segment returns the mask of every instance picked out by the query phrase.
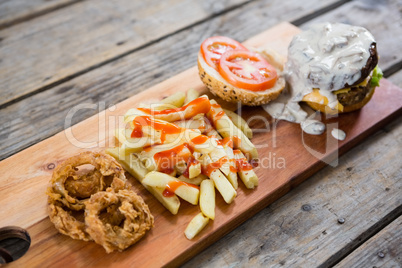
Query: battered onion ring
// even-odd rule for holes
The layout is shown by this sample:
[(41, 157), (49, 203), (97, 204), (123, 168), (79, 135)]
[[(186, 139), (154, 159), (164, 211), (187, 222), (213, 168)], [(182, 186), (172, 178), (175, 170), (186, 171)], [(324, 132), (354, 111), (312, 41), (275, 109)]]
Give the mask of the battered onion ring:
[[(92, 194), (107, 189), (111, 189), (116, 191), (127, 188), (126, 180), (123, 169), (117, 161), (112, 157), (105, 154), (94, 152), (86, 152), (70, 158), (59, 165), (55, 170), (50, 182), (51, 184), (47, 190), (48, 200), (48, 211), (49, 217), (59, 232), (75, 239), (80, 239), (85, 241), (89, 241), (93, 240), (86, 231), (86, 227), (84, 219), (85, 201), (89, 199)], [(90, 164), (94, 169), (80, 175), (78, 167)]]
[[(54, 201), (56, 202), (49, 203), (48, 210), (49, 216), (58, 231), (63, 234), (69, 236), (74, 239), (82, 240), (87, 241), (94, 241), (86, 231), (86, 226), (84, 220), (84, 211), (75, 212), (75, 214), (79, 213), (80, 215), (73, 216), (72, 211), (67, 208), (60, 202)], [(83, 218), (81, 220), (77, 218)]]
[(86, 230), (94, 240), (97, 243), (103, 246), (108, 254), (115, 250), (122, 251), (136, 242), (143, 237), (148, 230), (153, 227), (154, 219), (150, 212), (148, 207), (144, 202), (142, 198), (132, 191), (128, 190), (121, 190), (116, 193), (108, 189), (108, 191), (99, 192), (92, 195), (90, 199), (86, 202), (85, 218), (85, 222), (87, 226)]
[[(49, 203), (56, 201), (62, 202), (64, 206), (77, 211), (85, 209), (85, 201), (94, 193), (105, 190), (109, 187), (116, 191), (127, 188), (126, 181), (123, 168), (120, 165), (114, 158), (106, 154), (95, 152), (85, 152), (72, 157), (65, 161), (56, 168), (50, 181), (51, 185), (48, 189), (47, 193), (49, 197)], [(85, 174), (78, 174), (78, 167), (88, 164), (92, 165), (95, 169)]]

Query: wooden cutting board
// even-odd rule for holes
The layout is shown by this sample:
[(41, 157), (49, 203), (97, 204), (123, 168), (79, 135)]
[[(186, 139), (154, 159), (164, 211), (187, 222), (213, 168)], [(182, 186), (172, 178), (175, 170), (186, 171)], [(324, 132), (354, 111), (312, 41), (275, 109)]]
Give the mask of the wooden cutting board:
[[(259, 166), (255, 170), (260, 179), (260, 185), (254, 190), (248, 190), (239, 181), (238, 195), (233, 203), (228, 206), (217, 193), (216, 217), (192, 242), (186, 239), (183, 232), (191, 218), (199, 212), (199, 207), (190, 205), (183, 201), (178, 214), (172, 215), (138, 183), (130, 177), (133, 189), (141, 195), (148, 204), (155, 218), (155, 227), (138, 243), (121, 253), (106, 254), (103, 248), (95, 243), (75, 240), (58, 233), (48, 218), (46, 211), (47, 198), (45, 192), (54, 167), (67, 158), (85, 150), (102, 150), (113, 145), (113, 132), (122, 116), (129, 108), (136, 107), (139, 103), (156, 101), (178, 91), (185, 91), (191, 87), (201, 91), (206, 91), (194, 67), (112, 107), (102, 107), (102, 103), (95, 105), (84, 104), (71, 111), (67, 120), (80, 109), (100, 109), (100, 113), (54, 136), (0, 162), (0, 227), (14, 225), (27, 229), (32, 239), (31, 247), (25, 256), (9, 265), (10, 267), (43, 266), (123, 266), (148, 267), (171, 266), (181, 264), (224, 235), (329, 163), (335, 166), (337, 157), (402, 113), (402, 90), (384, 79), (374, 95), (372, 101), (359, 111), (323, 120), (327, 125), (327, 130), (323, 135), (313, 136), (302, 133), (299, 125), (281, 121), (276, 123), (259, 107), (242, 109), (244, 118), (254, 118), (249, 124), (255, 129), (252, 141), (257, 146), (261, 161)], [(288, 23), (282, 23), (248, 40), (244, 44), (256, 46), (267, 46), (286, 56), (288, 44), (299, 29)], [(331, 136), (330, 131), (335, 127), (344, 130), (347, 135), (345, 141), (338, 141)]]

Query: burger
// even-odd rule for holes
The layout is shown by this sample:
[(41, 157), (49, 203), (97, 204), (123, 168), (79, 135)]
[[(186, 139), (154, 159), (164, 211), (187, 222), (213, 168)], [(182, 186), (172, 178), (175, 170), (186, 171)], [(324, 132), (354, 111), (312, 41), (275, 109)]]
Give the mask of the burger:
[(375, 39), (369, 31), (362, 27), (338, 23), (319, 23), (295, 36), (289, 46), (288, 51), (288, 60), (285, 67), (286, 78), (292, 89), (292, 101), (304, 101), (312, 108), (321, 112), (331, 114), (350, 112), (362, 108), (371, 98), (383, 74), (378, 66), (378, 55)]

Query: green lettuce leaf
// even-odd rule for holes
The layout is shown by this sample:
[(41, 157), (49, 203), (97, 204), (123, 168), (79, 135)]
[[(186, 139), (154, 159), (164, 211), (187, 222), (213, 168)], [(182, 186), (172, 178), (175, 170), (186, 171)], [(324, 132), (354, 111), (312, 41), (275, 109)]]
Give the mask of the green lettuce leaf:
[(377, 65), (373, 71), (373, 73), (372, 77), (371, 82), (370, 81), (371, 86), (379, 86), (379, 82), (382, 77), (383, 77), (383, 73), (379, 66)]

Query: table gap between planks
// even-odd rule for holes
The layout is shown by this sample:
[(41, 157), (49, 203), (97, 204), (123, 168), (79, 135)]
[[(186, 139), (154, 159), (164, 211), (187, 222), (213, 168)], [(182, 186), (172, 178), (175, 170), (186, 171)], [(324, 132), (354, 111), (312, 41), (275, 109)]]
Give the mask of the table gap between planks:
[[(227, 13), (207, 20), (194, 27), (196, 34), (192, 33), (192, 28), (181, 31), (183, 25), (179, 26), (177, 30), (172, 33), (172, 35), (163, 40), (153, 43), (151, 37), (150, 40), (144, 39), (143, 46), (139, 45), (139, 49), (131, 54), (106, 64), (103, 66), (85, 74), (78, 76), (76, 81), (70, 80), (76, 83), (66, 82), (54, 87), (50, 87), (45, 91), (32, 96), (32, 98), (41, 94), (43, 94), (34, 104), (27, 109), (21, 114), (28, 114), (32, 111), (36, 112), (36, 121), (45, 121), (41, 127), (54, 124), (64, 118), (66, 113), (73, 105), (82, 101), (91, 101), (95, 102), (111, 95), (113, 100), (109, 102), (111, 104), (115, 103), (137, 92), (142, 90), (159, 81), (163, 80), (193, 65), (194, 65), (194, 60), (185, 60), (183, 64), (181, 59), (174, 55), (174, 49), (180, 49), (177, 51), (188, 53), (194, 53), (198, 50), (197, 45), (193, 44), (194, 40), (193, 36), (197, 36), (198, 32), (202, 33), (196, 40), (202, 41), (202, 39), (214, 33), (223, 34), (227, 32), (241, 41), (254, 34), (273, 25), (277, 22), (283, 20), (296, 20), (309, 15), (311, 11), (312, 14), (314, 10), (319, 10), (325, 7), (328, 3), (324, 5), (320, 5), (321, 2), (315, 3), (303, 10), (303, 7), (299, 7), (294, 3), (285, 8), (286, 12), (281, 13), (279, 8), (278, 10), (279, 14), (273, 18), (269, 12), (264, 13), (264, 9), (261, 7), (272, 8), (267, 1), (253, 1), (253, 2), (245, 4)], [(391, 40), (386, 38), (388, 34), (394, 37), (401, 37), (397, 23), (398, 19), (398, 13), (394, 14), (397, 16), (389, 16), (390, 18), (394, 18), (394, 20), (386, 19), (381, 20), (385, 23), (381, 25), (375, 25), (376, 21), (374, 20), (369, 21), (373, 16), (373, 14), (381, 15), (378, 17), (385, 18), (389, 14), (398, 10), (398, 3), (395, 1), (388, 1), (387, 3), (377, 4), (373, 6), (369, 4), (361, 3), (358, 1), (351, 1), (353, 2), (342, 5), (337, 9), (332, 12), (328, 12), (328, 16), (329, 20), (334, 20), (359, 24), (367, 27), (373, 32), (380, 44), (386, 44), (383, 47), (383, 51), (381, 60), (382, 66), (388, 66), (393, 65), (390, 63), (401, 61), (400, 55), (395, 55), (393, 49), (397, 48)], [(80, 94), (80, 91), (90, 89), (91, 98), (85, 97), (76, 97), (78, 101), (70, 103), (60, 103), (60, 100), (56, 101), (57, 105), (55, 106), (53, 102), (57, 99), (57, 94), (61, 94), (67, 89), (72, 90), (76, 96)], [(139, 68), (129, 75), (126, 76), (129, 68), (133, 63), (140, 64), (145, 64), (140, 60), (134, 61), (134, 59), (129, 59), (131, 55), (136, 56), (139, 58), (148, 56), (150, 52), (157, 52), (156, 56), (145, 58), (146, 64), (149, 59), (152, 63), (147, 66), (148, 68), (147, 73), (151, 73), (143, 79), (144, 71)], [(38, 141), (56, 133), (62, 129), (64, 125), (60, 124), (57, 128), (51, 129), (35, 139), (27, 143), (24, 143), (22, 138), (15, 147), (19, 149), (13, 151), (4, 157), (6, 157)], [(8, 110), (2, 109), (2, 119), (3, 115), (16, 115), (20, 109), (30, 104), (31, 97), (6, 107), (6, 109), (14, 106), (14, 109)], [(398, 126), (393, 125), (391, 124), (392, 131), (384, 131), (379, 134), (385, 136), (383, 139), (384, 144), (378, 146), (390, 146), (387, 142), (393, 138), (390, 135), (398, 136)], [(49, 114), (53, 114), (56, 107), (60, 106), (60, 104), (64, 104), (63, 113), (54, 120), (47, 121), (43, 118), (50, 118)], [(40, 116), (41, 112), (39, 99), (43, 102), (44, 100), (51, 100), (46, 104), (51, 106), (53, 103), (53, 109), (48, 110), (45, 114)], [(98, 76), (108, 71), (115, 70), (115, 67), (122, 73), (114, 72), (105, 79), (106, 81), (99, 81)], [(173, 47), (168, 53), (168, 57), (163, 58), (162, 53), (158, 53), (159, 49), (163, 48), (163, 44)], [(38, 83), (33, 83), (29, 81), (25, 83), (34, 86), (27, 91), (34, 89), (33, 91), (46, 86), (46, 83), (41, 83), (40, 78)], [(338, 169), (340, 170), (332, 170), (327, 172), (326, 176), (333, 176), (338, 177), (344, 175), (344, 170)], [(19, 134), (17, 126), (17, 135), (11, 137), (11, 141), (18, 136), (26, 138), (28, 132), (35, 133), (34, 129), (30, 129), (26, 132), (20, 130)], [(32, 23), (37, 25), (44, 22), (44, 18), (39, 17), (26, 24), (27, 28)], [(163, 65), (167, 62), (173, 61), (173, 66), (177, 66), (177, 72), (167, 63), (168, 67), (160, 67), (161, 62), (157, 62), (161, 57)], [(175, 44), (183, 39), (194, 46), (188, 48)], [(22, 129), (30, 125), (29, 120), (21, 120), (18, 122), (14, 122), (14, 125), (23, 125)], [(8, 29), (10, 31), (0, 31), (0, 40), (5, 39), (2, 34), (7, 33), (12, 34), (15, 29), (13, 30), (14, 27), (20, 27), (17, 25)], [(110, 58), (117, 57), (126, 51), (130, 51), (134, 49), (131, 45), (128, 49), (120, 50)], [(234, 22), (249, 25), (243, 30), (232, 26)], [(356, 221), (354, 228), (355, 235), (360, 233), (364, 233), (364, 230), (359, 230), (358, 224)], [(379, 164), (374, 172), (384, 173), (389, 175), (389, 171), (392, 175), (392, 170), (386, 170), (387, 172), (378, 168)], [(3, 137), (10, 137), (10, 132), (7, 132), (2, 129), (1, 137), (3, 142)], [(37, 73), (32, 82), (35, 82), (36, 76), (42, 77), (51, 74), (54, 72), (38, 74)], [(259, 14), (254, 19), (250, 19), (247, 12), (251, 11), (255, 14)], [(75, 119), (77, 122), (95, 113), (93, 110), (92, 113), (85, 114), (83, 117)], [(101, 90), (102, 93), (98, 95), (94, 94), (99, 88), (99, 82), (102, 82)], [(112, 80), (112, 78), (117, 75), (125, 81), (122, 82), (118, 79)], [(68, 77), (68, 75), (58, 73), (55, 77)], [(71, 67), (75, 70), (71, 73), (80, 73), (79, 67), (74, 69), (74, 66)], [(395, 79), (400, 82), (400, 72), (395, 75)], [(251, 254), (249, 260), (253, 261), (255, 258), (255, 252)], [(75, 5), (58, 10), (59, 11), (70, 10), (69, 9)], [(392, 186), (400, 190), (400, 185), (394, 183)], [(324, 16), (318, 16), (316, 20), (320, 20), (324, 19), (325, 13)], [(375, 146), (374, 141), (372, 141), (366, 146)], [(397, 143), (393, 146), (400, 146), (400, 140), (396, 139)], [(347, 194), (342, 196), (354, 195), (354, 192), (347, 192)], [(362, 157), (362, 161), (369, 159), (368, 157), (363, 155)], [(130, 83), (130, 79), (132, 80), (136, 78), (137, 77), (136, 83)], [(302, 256), (299, 261), (305, 261), (306, 256)], [(63, 78), (56, 78), (53, 83), (58, 83), (56, 82)], [(24, 68), (23, 61), (19, 67), (20, 69)], [(60, 25), (60, 28), (57, 24), (56, 30), (63, 29)], [(392, 156), (387, 150), (384, 154)], [(240, 22), (237, 21), (237, 16), (241, 17)], [(1, 124), (4, 126), (11, 127), (9, 124)], [(328, 256), (321, 256), (322, 259), (328, 258)], [(380, 38), (376, 37), (379, 35), (386, 35)], [(241, 244), (238, 248), (242, 248), (245, 244)], [(54, 94), (46, 95), (47, 92), (51, 92)], [(362, 215), (368, 216), (372, 214), (367, 213)], [(294, 191), (301, 191), (304, 189), (296, 189)], [(235, 257), (232, 261), (239, 261)], [(96, 50), (96, 46), (91, 44), (95, 50)], [(257, 23), (263, 19), (263, 23)], [(396, 173), (397, 179), (400, 173)], [(0, 49), (2, 46), (1, 40), (0, 42)], [(164, 43), (159, 47), (157, 46), (161, 43)], [(312, 200), (318, 193), (314, 194)], [(399, 201), (397, 207), (401, 206)], [(10, 117), (9, 119), (3, 123), (9, 122)], [(310, 185), (310, 180), (306, 183)], [(220, 27), (222, 28), (219, 30), (215, 30)], [(342, 4), (344, 1), (338, 1)], [(312, 228), (315, 232), (317, 229)], [(336, 0), (332, 2), (336, 4)], [(299, 12), (301, 8), (303, 12)], [(347, 12), (351, 10), (355, 12)], [(168, 39), (168, 43), (164, 41)], [(146, 51), (148, 47), (150, 51)], [(305, 218), (309, 221), (309, 217)], [(106, 82), (109, 78), (109, 83)], [(49, 96), (54, 97), (49, 99)], [(260, 251), (260, 254), (265, 252)], [(298, 253), (293, 251), (293, 254)], [(110, 47), (111, 51), (114, 49)], [(145, 50), (143, 54), (140, 53)], [(58, 70), (56, 66), (54, 69)], [(101, 72), (97, 70), (102, 69)], [(108, 90), (112, 92), (107, 93)], [(32, 138), (29, 136), (28, 140)], [(334, 182), (327, 182), (331, 184)], [(185, 38), (187, 34), (188, 38)], [(85, 79), (79, 79), (83, 77)], [(67, 88), (62, 87), (67, 86)], [(113, 96), (118, 96), (117, 98)], [(369, 205), (366, 209), (370, 207)]]

